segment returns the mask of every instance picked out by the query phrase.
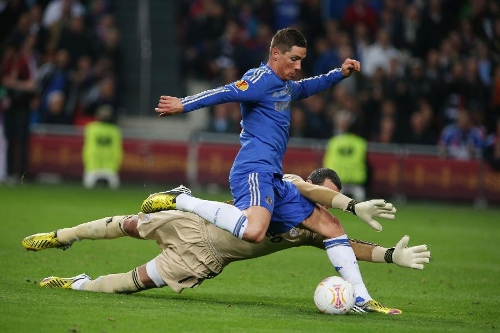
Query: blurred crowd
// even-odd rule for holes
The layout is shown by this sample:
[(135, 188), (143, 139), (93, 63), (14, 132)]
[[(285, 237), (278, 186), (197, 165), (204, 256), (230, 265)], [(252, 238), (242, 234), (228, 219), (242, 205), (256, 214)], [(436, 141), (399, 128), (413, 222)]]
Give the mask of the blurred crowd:
[(30, 122), (35, 123), (62, 124), (84, 124), (93, 118), (98, 107), (104, 104), (111, 106), (116, 109), (116, 88), (118, 80), (121, 57), (119, 45), (120, 34), (112, 9), (112, 0), (93, 0), (87, 1), (65, 0), (0, 0), (0, 42), (2, 46), (2, 89), (9, 98), (4, 100), (3, 110), (17, 106), (30, 110)]
[[(481, 149), (485, 158), (500, 169), (500, 2), (496, 0), (178, 0), (177, 39), (181, 54), (181, 75), (185, 78), (204, 80), (214, 87), (237, 80), (248, 69), (267, 61), (270, 40), (275, 31), (284, 27), (295, 27), (304, 33), (308, 41), (308, 51), (300, 77), (319, 75), (339, 66), (346, 57), (361, 60), (362, 72), (320, 94), (292, 104), (291, 137), (328, 139), (344, 131), (337, 124), (348, 119), (350, 131), (372, 142), (431, 145), (438, 145), (445, 154), (462, 159), (473, 158)], [(0, 76), (0, 166), (7, 159), (7, 173), (25, 174), (30, 123), (84, 125), (93, 120), (101, 107), (112, 111), (111, 121), (116, 121), (122, 59), (120, 33), (113, 10), (113, 0), (0, 0)], [(240, 112), (236, 102), (212, 107), (208, 130), (222, 133), (239, 133)], [(0, 181), (6, 174), (0, 169)]]
[(0, 76), (0, 122), (3, 126), (0, 135), (0, 166), (7, 159), (7, 168), (0, 167), (0, 181), (7, 176), (22, 176), (26, 172), (28, 151), (29, 129), (33, 123), (76, 125), (84, 125), (94, 120), (99, 109), (104, 107), (112, 111), (112, 118), (116, 117), (117, 103), (117, 90), (120, 79), (119, 69), (121, 60), (120, 43), (120, 32), (112, 8), (112, 0), (91, 0), (87, 1), (67, 0), (0, 0), (0, 53), (1, 59)]
[[(267, 61), (270, 39), (276, 30), (288, 26), (297, 28), (304, 33), (308, 41), (308, 53), (302, 68), (302, 77), (322, 74), (340, 65), (346, 57), (361, 61), (362, 70), (360, 74), (346, 80), (321, 94), (293, 104), (291, 131), (291, 137), (326, 139), (337, 134), (336, 119), (349, 117), (350, 130), (372, 142), (432, 145), (439, 145), (448, 154), (457, 158), (472, 158), (475, 151), (496, 144), (497, 157), (500, 158), (500, 2), (496, 0), (237, 0), (195, 0), (180, 2), (179, 29), (178, 39), (182, 46), (183, 76), (192, 78), (208, 80), (215, 86), (236, 80), (248, 69)], [(239, 116), (238, 104), (215, 106), (209, 129), (218, 132), (239, 132)]]

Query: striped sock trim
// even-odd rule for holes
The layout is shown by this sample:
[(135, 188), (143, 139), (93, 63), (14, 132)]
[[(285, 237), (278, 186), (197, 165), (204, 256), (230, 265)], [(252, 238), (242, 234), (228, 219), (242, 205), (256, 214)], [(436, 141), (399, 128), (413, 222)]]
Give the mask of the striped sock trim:
[(146, 289), (142, 282), (141, 281), (139, 275), (137, 267), (132, 270), (132, 279), (135, 286), (137, 290), (144, 290)]
[(324, 241), (325, 249), (329, 250), (328, 249), (339, 246), (346, 246), (350, 247), (351, 246), (348, 238), (347, 237), (338, 239), (340, 238), (329, 239)]
[(242, 239), (243, 235), (244, 229), (246, 229), (246, 223), (247, 219), (245, 215), (242, 214), (238, 221), (237, 222), (234, 229), (233, 230), (232, 234), (236, 237)]

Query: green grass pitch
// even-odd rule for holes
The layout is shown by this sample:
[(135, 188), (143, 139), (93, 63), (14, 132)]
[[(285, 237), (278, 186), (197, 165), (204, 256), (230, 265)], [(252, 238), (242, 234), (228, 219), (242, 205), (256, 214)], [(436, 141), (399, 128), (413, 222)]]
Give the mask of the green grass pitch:
[[(150, 260), (158, 253), (155, 243), (126, 238), (111, 240), (79, 242), (67, 251), (47, 250), (36, 253), (25, 251), (20, 244), (22, 238), (33, 233), (49, 231), (107, 216), (136, 213), (143, 199), (150, 193), (161, 189), (144, 186), (127, 186), (115, 192), (102, 188), (89, 191), (74, 183), (57, 186), (30, 184), (13, 187), (0, 187), (1, 236), (0, 307), (0, 332), (255, 332), (496, 332), (500, 330), (500, 209), (474, 210), (469, 203), (459, 205), (419, 203), (398, 204), (397, 220), (379, 220), (385, 228), (378, 234), (355, 217), (342, 212), (337, 212), (349, 236), (392, 246), (405, 234), (411, 235), (410, 246), (425, 243), (432, 252), (432, 260), (423, 271), (406, 269), (386, 264), (360, 263), (364, 281), (375, 300), (404, 310), (401, 316), (369, 315), (327, 316), (319, 314), (313, 303), (313, 292), (317, 283), (324, 277), (335, 274), (324, 252), (313, 248), (293, 249), (262, 258), (230, 264), (216, 279), (205, 281), (199, 288), (186, 290), (180, 295), (167, 288), (147, 291), (130, 295), (116, 295), (60, 290), (44, 290), (37, 284), (46, 275), (72, 276), (85, 272), (94, 277), (104, 274), (127, 271)], [(214, 196), (196, 191), (194, 195), (229, 200), (229, 193)]]

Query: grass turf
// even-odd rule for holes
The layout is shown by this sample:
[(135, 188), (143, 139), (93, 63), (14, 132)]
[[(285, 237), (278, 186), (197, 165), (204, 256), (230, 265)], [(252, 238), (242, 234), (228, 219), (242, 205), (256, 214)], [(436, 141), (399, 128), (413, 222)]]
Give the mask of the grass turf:
[[(230, 264), (218, 278), (205, 281), (201, 287), (176, 294), (167, 288), (147, 291), (131, 295), (117, 295), (59, 290), (46, 290), (37, 286), (40, 279), (49, 275), (72, 276), (85, 272), (94, 277), (104, 274), (127, 271), (153, 258), (158, 252), (155, 243), (125, 238), (113, 240), (79, 242), (67, 251), (47, 250), (36, 253), (24, 251), (19, 242), (22, 238), (33, 233), (49, 231), (107, 216), (136, 213), (144, 197), (160, 188), (127, 186), (118, 191), (110, 191), (104, 188), (88, 191), (75, 184), (58, 186), (27, 184), (15, 187), (0, 187), (1, 237), (0, 307), (1, 311), (0, 332), (268, 332), (311, 332), (334, 331), (365, 332), (492, 332), (500, 330), (500, 254), (498, 250), (500, 209), (475, 210), (469, 205), (415, 203), (399, 204), (396, 221), (380, 220), (385, 230), (378, 234), (355, 217), (341, 212), (337, 214), (342, 220), (349, 236), (392, 246), (405, 234), (411, 235), (409, 246), (426, 243), (432, 252), (432, 261), (423, 271), (406, 269), (386, 264), (360, 263), (365, 282), (372, 296), (384, 304), (403, 309), (402, 316), (368, 315), (329, 316), (317, 313), (312, 300), (313, 289), (322, 278), (335, 274), (324, 252), (310, 248), (291, 249), (267, 257)], [(229, 199), (228, 192), (215, 196), (195, 191), (198, 196)]]

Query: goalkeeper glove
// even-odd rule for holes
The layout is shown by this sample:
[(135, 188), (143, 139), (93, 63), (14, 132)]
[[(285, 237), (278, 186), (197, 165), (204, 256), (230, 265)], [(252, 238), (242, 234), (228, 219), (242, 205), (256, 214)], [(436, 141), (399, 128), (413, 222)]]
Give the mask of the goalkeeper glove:
[(407, 247), (409, 240), (409, 236), (403, 236), (401, 240), (397, 244), (394, 248), (388, 249), (385, 254), (385, 261), (389, 263), (393, 262), (399, 266), (403, 267), (407, 267), (417, 269), (424, 269), (424, 263), (429, 263), (431, 254), (428, 250), (426, 245), (420, 245), (411, 247)]
[(373, 218), (378, 217), (389, 219), (395, 219), (396, 208), (391, 204), (382, 199), (376, 199), (367, 201), (359, 202), (340, 193), (333, 198), (332, 203), (332, 208), (339, 208), (352, 213), (357, 216), (371, 227), (377, 231), (382, 231), (382, 226)]

